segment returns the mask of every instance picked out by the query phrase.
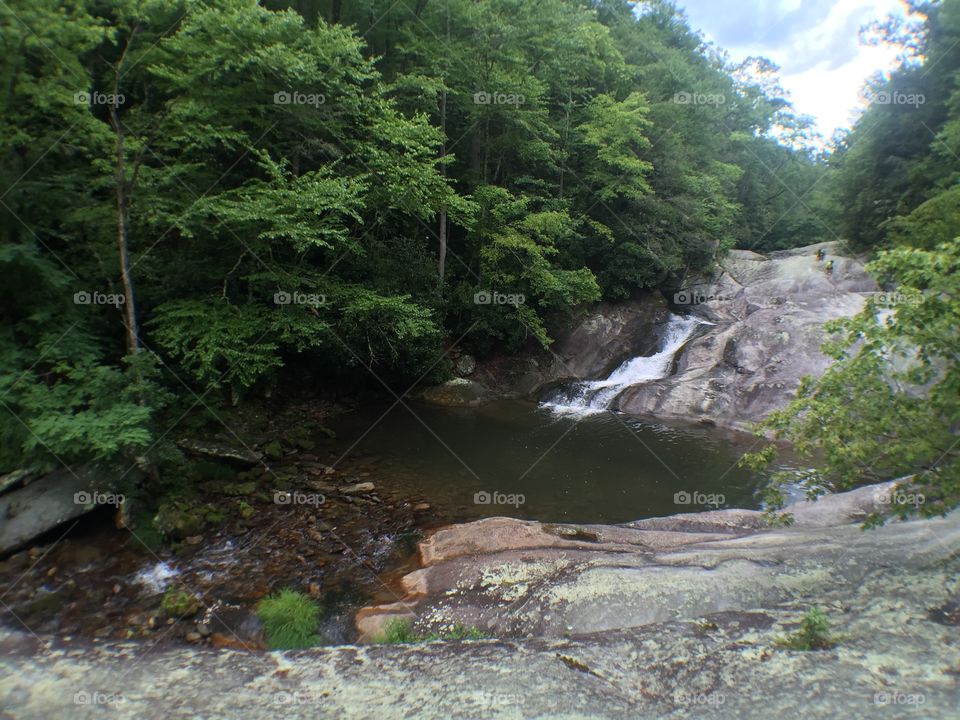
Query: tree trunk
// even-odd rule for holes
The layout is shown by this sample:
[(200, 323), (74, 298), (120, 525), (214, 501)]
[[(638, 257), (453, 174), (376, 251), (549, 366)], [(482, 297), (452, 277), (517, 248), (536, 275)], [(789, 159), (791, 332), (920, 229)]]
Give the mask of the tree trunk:
[(119, 114), (120, 79), (123, 62), (137, 32), (135, 28), (120, 58), (114, 68), (113, 101), (110, 111), (110, 117), (115, 133), (116, 162), (115, 175), (115, 185), (118, 249), (120, 270), (125, 300), (124, 305), (126, 332), (126, 341), (128, 352), (133, 353), (137, 352), (140, 346), (136, 310), (136, 303), (129, 259), (128, 234), (128, 211), (127, 184), (125, 160), (125, 134)]
[[(445, 272), (445, 262), (447, 250), (447, 213), (445, 205), (440, 211), (439, 228), (439, 242), (438, 275), (441, 286), (443, 284)], [(440, 153), (441, 161), (441, 171), (445, 185), (447, 177), (447, 170), (445, 162), (446, 154), (446, 118), (447, 92), (445, 86), (441, 98), (441, 124), (442, 140)]]

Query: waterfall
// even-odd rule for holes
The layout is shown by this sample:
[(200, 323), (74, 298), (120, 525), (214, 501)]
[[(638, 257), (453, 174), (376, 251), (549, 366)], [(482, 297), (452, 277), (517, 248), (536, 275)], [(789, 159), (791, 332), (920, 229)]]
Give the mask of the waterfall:
[(675, 354), (689, 338), (701, 321), (691, 317), (672, 315), (667, 324), (661, 348), (654, 355), (637, 357), (625, 361), (605, 379), (601, 380), (576, 382), (559, 392), (548, 401), (543, 402), (541, 406), (555, 413), (581, 416), (601, 413), (608, 409), (612, 401), (627, 387), (666, 377)]

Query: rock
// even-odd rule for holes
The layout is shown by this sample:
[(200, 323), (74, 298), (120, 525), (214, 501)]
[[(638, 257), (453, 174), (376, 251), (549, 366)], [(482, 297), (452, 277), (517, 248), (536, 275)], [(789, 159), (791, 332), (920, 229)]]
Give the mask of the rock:
[(203, 607), (198, 598), (190, 592), (182, 588), (176, 586), (172, 586), (165, 591), (161, 604), (161, 608), (163, 615), (169, 619), (174, 618), (182, 618), (194, 615)]
[[(215, 614), (229, 624), (210, 636), (213, 647), (159, 645), (131, 662), (131, 643), (108, 640), (92, 645), (58, 637), (56, 642), (0, 626), (0, 694), (5, 712), (17, 718), (76, 717), (76, 688), (105, 693), (122, 691), (124, 702), (110, 706), (110, 716), (125, 720), (186, 716), (271, 718), (294, 697), (305, 715), (354, 719), (407, 716), (433, 720), (460, 717), (710, 718), (714, 720), (862, 717), (955, 717), (960, 698), (955, 672), (960, 663), (952, 612), (960, 563), (960, 511), (935, 519), (893, 523), (865, 533), (852, 518), (870, 507), (875, 487), (822, 499), (817, 513), (809, 505), (795, 506), (797, 525), (787, 528), (764, 528), (752, 511), (734, 510), (657, 518), (619, 526), (543, 525), (499, 517), (449, 528), (432, 536), (433, 559), (406, 588), (420, 590), (418, 597), (357, 613), (357, 630), (374, 639), (391, 620), (417, 618), (417, 629), (444, 631), (457, 621), (495, 635), (489, 640), (330, 647), (280, 653), (250, 653), (244, 623), (256, 617), (248, 611), (217, 608)], [(806, 610), (823, 608), (839, 641), (835, 649), (807, 652), (783, 649), (777, 641), (797, 628)], [(948, 608), (942, 617), (930, 608)]]
[(362, 608), (355, 617), (356, 628), (359, 635), (358, 642), (362, 643), (378, 641), (391, 623), (401, 621), (412, 621), (415, 617), (409, 604), (402, 602), (386, 605), (382, 605), (375, 608)]
[(346, 495), (364, 494), (373, 492), (375, 489), (375, 484), (371, 482), (363, 482), (339, 488), (339, 492)]
[(153, 520), (155, 528), (166, 536), (175, 539), (181, 539), (199, 534), (204, 525), (205, 518), (201, 513), (204, 509), (183, 501), (167, 501), (160, 506)]
[[(669, 377), (627, 389), (618, 399), (616, 408), (630, 415), (703, 422), (742, 430), (784, 406), (794, 397), (803, 375), (820, 376), (831, 361), (819, 350), (826, 337), (821, 325), (829, 320), (854, 315), (862, 308), (868, 294), (878, 289), (858, 259), (839, 256), (835, 242), (764, 255), (745, 251), (731, 251), (721, 262), (718, 274), (690, 284), (691, 290), (713, 299), (681, 308), (712, 323), (692, 338), (675, 358), (676, 372)], [(826, 274), (815, 253), (822, 247), (835, 262), (834, 274)]]
[(177, 441), (177, 445), (186, 452), (199, 456), (213, 458), (230, 462), (240, 465), (254, 465), (260, 462), (262, 456), (254, 451), (247, 448), (238, 448), (219, 443), (210, 442), (193, 439), (182, 439)]
[(487, 387), (476, 381), (465, 378), (454, 378), (438, 385), (427, 388), (419, 393), (418, 399), (431, 404), (449, 407), (458, 407), (479, 406), (493, 399), (495, 394)]
[(185, 635), (184, 639), (188, 642), (193, 643), (199, 642), (204, 638), (198, 633), (194, 632), (190, 632)]
[(484, 361), (479, 364), (473, 379), (497, 390), (497, 395), (515, 397), (536, 396), (545, 390), (568, 381), (604, 377), (631, 356), (652, 354), (659, 347), (663, 328), (670, 315), (666, 301), (660, 293), (651, 292), (636, 299), (620, 303), (601, 303), (580, 309), (572, 320), (564, 320), (562, 324), (551, 322), (550, 333), (555, 340), (550, 350), (497, 362)]
[(274, 440), (264, 445), (263, 450), (267, 457), (273, 460), (280, 460), (283, 456), (283, 452), (282, 447), (279, 441)]
[(416, 512), (421, 512), (429, 510), (431, 507), (430, 503), (422, 502), (414, 505), (412, 509)]
[(189, 536), (184, 539), (185, 542), (190, 545), (200, 545), (203, 541), (203, 536), (199, 535)]
[(257, 488), (257, 483), (252, 481), (250, 482), (225, 484), (222, 489), (223, 494), (231, 496), (245, 496), (253, 494)]
[[(115, 501), (118, 506), (121, 496), (109, 492), (116, 478), (91, 467), (81, 467), (74, 470), (66, 468), (32, 480), (25, 486), (15, 487), (0, 495), (0, 558), (24, 547), (41, 535), (98, 507), (96, 501)], [(143, 478), (139, 470), (131, 469), (124, 480), (135, 484)]]
[(463, 354), (454, 361), (454, 372), (461, 376), (468, 376), (473, 374), (476, 369), (476, 361), (474, 357), (468, 354)]
[(0, 494), (1, 494), (13, 489), (25, 486), (36, 475), (32, 472), (24, 469), (18, 469), (4, 475), (0, 476)]
[(211, 635), (212, 631), (208, 624), (202, 623), (198, 623), (196, 626), (196, 631), (199, 635), (203, 637), (207, 637)]
[[(415, 606), (418, 625), (427, 629), (459, 624), (490, 629), (495, 635), (553, 637), (606, 631), (722, 612), (772, 609), (795, 601), (798, 594), (820, 604), (856, 595), (868, 578), (873, 582), (908, 555), (911, 559), (910, 568), (922, 573), (960, 550), (960, 511), (940, 520), (893, 523), (865, 534), (858, 524), (879, 506), (890, 482), (787, 507), (796, 522), (789, 528), (766, 528), (759, 511), (721, 510), (646, 520), (619, 526), (566, 526), (504, 518), (491, 518), (441, 529), (419, 545), (421, 568), (401, 579), (406, 603)], [(393, 613), (393, 606), (369, 607), (363, 613), (369, 623), (379, 613)], [(891, 586), (908, 581), (890, 577)]]

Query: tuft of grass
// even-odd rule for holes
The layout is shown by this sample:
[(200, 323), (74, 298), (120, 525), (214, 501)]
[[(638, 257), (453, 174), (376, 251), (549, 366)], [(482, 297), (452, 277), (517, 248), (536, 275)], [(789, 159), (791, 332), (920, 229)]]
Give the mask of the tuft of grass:
[(419, 638), (414, 632), (412, 626), (412, 622), (408, 619), (394, 620), (387, 623), (381, 636), (377, 638), (377, 642), (388, 644), (400, 644), (416, 642)]
[(420, 642), (484, 639), (489, 636), (477, 628), (464, 626), (459, 624), (454, 625), (450, 630), (440, 633), (432, 633), (425, 635), (419, 635), (413, 629), (412, 621), (408, 619), (400, 619), (389, 622), (385, 627), (383, 633), (376, 641), (380, 643), (391, 644), (402, 644)]
[(269, 646), (273, 649), (281, 650), (305, 648), (319, 644), (322, 640), (316, 629), (322, 613), (320, 605), (306, 595), (288, 588), (261, 600), (257, 608), (257, 613), (263, 624)]
[(804, 616), (799, 629), (793, 633), (778, 640), (776, 644), (782, 648), (805, 651), (829, 649), (835, 646), (837, 640), (829, 632), (829, 621), (825, 613), (820, 609), (815, 607), (808, 611)]

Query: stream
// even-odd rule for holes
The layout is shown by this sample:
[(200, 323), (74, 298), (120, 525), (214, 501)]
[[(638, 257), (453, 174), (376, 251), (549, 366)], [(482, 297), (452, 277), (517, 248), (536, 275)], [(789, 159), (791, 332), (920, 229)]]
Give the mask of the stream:
[[(395, 579), (415, 566), (415, 541), (444, 524), (494, 516), (572, 523), (621, 523), (644, 518), (727, 507), (758, 508), (770, 472), (798, 469), (787, 463), (761, 474), (738, 466), (742, 454), (761, 446), (754, 437), (710, 427), (632, 419), (609, 409), (623, 388), (669, 375), (677, 354), (702, 321), (673, 315), (655, 354), (626, 360), (605, 379), (574, 383), (551, 392), (539, 402), (504, 399), (471, 409), (439, 407), (406, 400), (386, 405), (366, 404), (341, 413), (329, 422), (335, 433), (318, 433), (304, 444), (286, 437), (283, 429), (314, 412), (309, 406), (286, 406), (261, 412), (271, 419), (263, 437), (282, 443), (283, 453), (246, 473), (225, 467), (202, 483), (193, 502), (222, 511), (226, 521), (153, 551), (135, 534), (117, 527), (109, 510), (96, 511), (66, 530), (56, 529), (38, 545), (0, 562), (0, 587), (4, 587), (0, 621), (44, 633), (262, 648), (254, 607), (263, 596), (288, 586), (310, 594), (328, 609), (321, 632), (328, 643), (354, 641), (353, 612), (363, 603), (396, 601)], [(200, 600), (197, 612), (175, 618), (161, 612), (161, 598), (172, 587), (185, 589)], [(321, 504), (277, 503), (277, 491), (324, 494)]]

